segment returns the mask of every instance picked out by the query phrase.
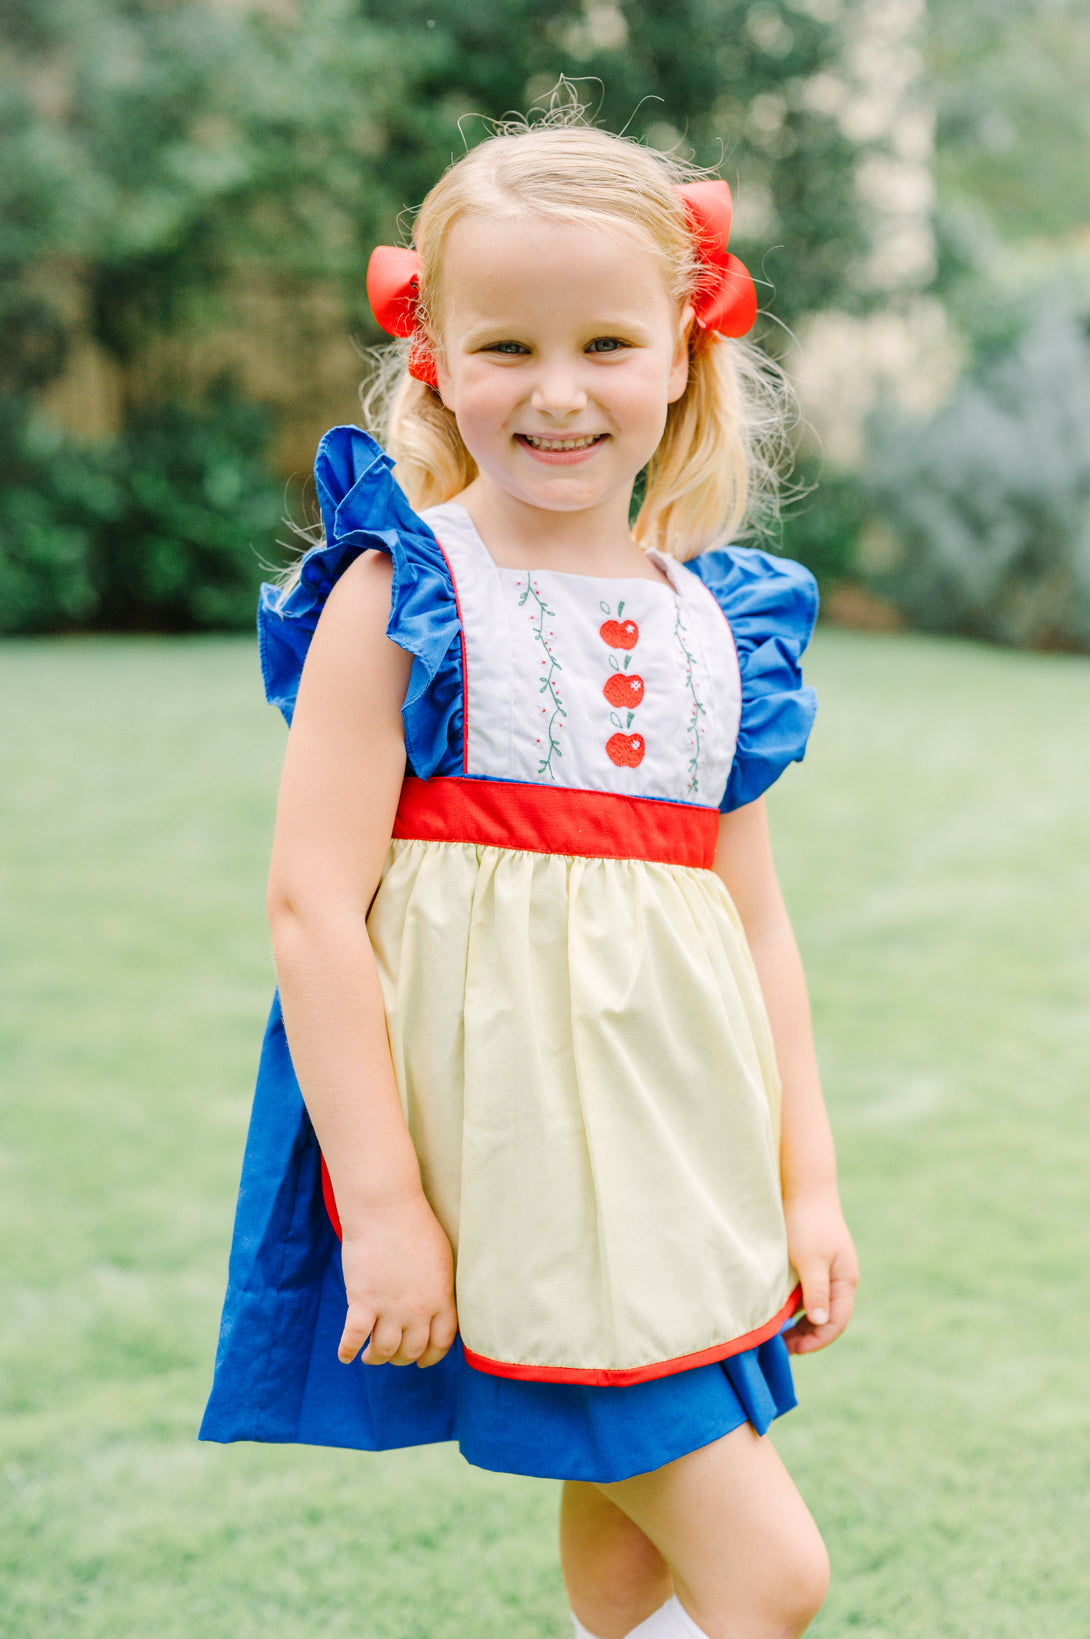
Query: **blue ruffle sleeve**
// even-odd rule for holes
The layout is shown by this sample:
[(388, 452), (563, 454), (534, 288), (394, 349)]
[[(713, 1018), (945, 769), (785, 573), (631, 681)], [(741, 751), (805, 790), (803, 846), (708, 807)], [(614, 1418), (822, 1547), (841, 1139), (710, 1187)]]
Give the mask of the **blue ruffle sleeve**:
[(721, 809), (726, 813), (755, 800), (774, 783), (789, 762), (802, 759), (816, 712), (816, 695), (802, 680), (800, 657), (811, 636), (818, 609), (817, 585), (809, 571), (792, 561), (751, 548), (723, 548), (702, 553), (686, 564), (711, 591), (731, 627), (738, 654), (741, 676), (742, 700), (738, 742)]
[(443, 554), (431, 530), (417, 517), (391, 473), (392, 462), (372, 439), (355, 426), (339, 426), (324, 435), (317, 452), (314, 472), (326, 541), (303, 556), (298, 581), (288, 590), (267, 584), (262, 587), (258, 615), (259, 650), (267, 698), (291, 721), (303, 665), (319, 617), (333, 586), (355, 558), (368, 548), (387, 552), (394, 564), (387, 637), (414, 657), (403, 712), (407, 756), (414, 774), (429, 778), (450, 748), (460, 746), (463, 716), (461, 629), (454, 586)]

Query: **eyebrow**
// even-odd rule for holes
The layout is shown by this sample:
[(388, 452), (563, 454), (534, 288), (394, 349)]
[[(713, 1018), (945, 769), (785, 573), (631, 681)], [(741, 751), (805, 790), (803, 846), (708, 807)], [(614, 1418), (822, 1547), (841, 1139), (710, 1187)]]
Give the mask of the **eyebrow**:
[[(623, 314), (616, 313), (586, 325), (585, 332), (588, 340), (604, 337), (630, 337), (635, 340), (644, 340), (652, 334), (652, 327), (645, 322)], [(502, 318), (494, 321), (481, 321), (470, 326), (463, 335), (463, 346), (477, 346), (486, 341), (522, 341), (527, 333), (517, 321), (509, 323)]]

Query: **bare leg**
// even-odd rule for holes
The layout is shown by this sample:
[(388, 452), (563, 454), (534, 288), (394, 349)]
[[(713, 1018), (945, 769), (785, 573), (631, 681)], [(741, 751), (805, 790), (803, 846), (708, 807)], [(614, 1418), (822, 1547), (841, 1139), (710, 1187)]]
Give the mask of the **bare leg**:
[(594, 1484), (566, 1481), (563, 1488), (560, 1519), (560, 1551), (569, 1602), (580, 1622), (598, 1639), (621, 1639), (669, 1598), (674, 1588), (664, 1557), (635, 1523)]
[[(828, 1585), (828, 1559), (817, 1528), (772, 1445), (746, 1423), (723, 1438), (656, 1471), (599, 1487), (653, 1544), (671, 1570), (678, 1599), (708, 1639), (799, 1639), (820, 1607)], [(623, 1630), (617, 1625), (603, 1630), (600, 1639), (618, 1639)], [(588, 1602), (586, 1625), (596, 1632), (589, 1618), (594, 1609)]]

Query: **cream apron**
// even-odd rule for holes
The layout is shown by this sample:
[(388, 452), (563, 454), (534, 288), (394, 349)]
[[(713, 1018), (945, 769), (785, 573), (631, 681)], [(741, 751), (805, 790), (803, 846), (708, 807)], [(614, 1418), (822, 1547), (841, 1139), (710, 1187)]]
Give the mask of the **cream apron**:
[(735, 747), (741, 694), (731, 631), (709, 591), (684, 567), (657, 557), (668, 581), (614, 580), (496, 568), (463, 509), (452, 503), (422, 515), (438, 536), (455, 583), (463, 629), (465, 716), (463, 776), (406, 780), (388, 858), (367, 922), (382, 982), (394, 1069), (428, 1197), (455, 1249), (459, 1325), (469, 1363), (499, 1376), (602, 1384), (640, 1382), (749, 1349), (775, 1333), (799, 1301), (787, 1253), (779, 1180), (779, 1087), (769, 1027), (741, 925), (725, 887), (713, 870), (719, 808)]

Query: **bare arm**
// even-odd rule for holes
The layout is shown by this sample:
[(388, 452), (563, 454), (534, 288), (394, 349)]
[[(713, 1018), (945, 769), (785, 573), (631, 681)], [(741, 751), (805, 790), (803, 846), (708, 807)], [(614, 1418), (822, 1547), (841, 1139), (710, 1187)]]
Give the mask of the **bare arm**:
[(792, 1352), (808, 1352), (832, 1342), (849, 1322), (858, 1275), (855, 1252), (840, 1209), (834, 1148), (821, 1090), (813, 1044), (808, 999), (801, 962), (776, 877), (763, 798), (721, 818), (715, 869), (724, 881), (739, 912), (754, 960), (770, 1022), (783, 1089), (781, 1152), (781, 1174), (790, 1253), (801, 1280), (807, 1317), (787, 1335)]
[(321, 616), (305, 665), (284, 766), (269, 882), (269, 914), (284, 1017), (295, 1070), (331, 1176), (343, 1230), (343, 1260), (349, 1307), (338, 1357), (349, 1362), (371, 1334), (364, 1361), (432, 1364), (448, 1350), (455, 1331), (451, 1249), (423, 1194), (416, 1156), (403, 1117), (391, 1063), (378, 975), (366, 928), (366, 915), (383, 869), (404, 772), (405, 755), (400, 712), (411, 662), (385, 635), (392, 575), (388, 558), (373, 552), (356, 561), (335, 587)]

